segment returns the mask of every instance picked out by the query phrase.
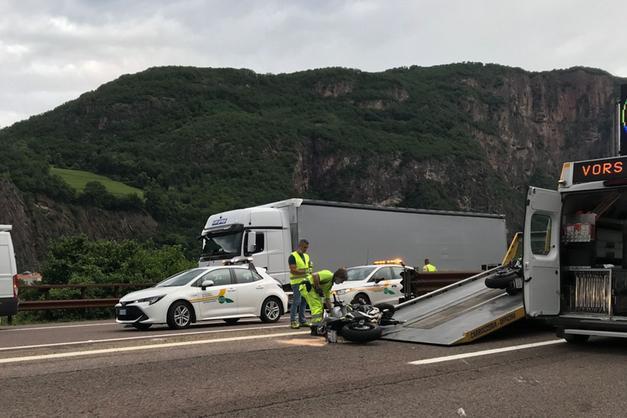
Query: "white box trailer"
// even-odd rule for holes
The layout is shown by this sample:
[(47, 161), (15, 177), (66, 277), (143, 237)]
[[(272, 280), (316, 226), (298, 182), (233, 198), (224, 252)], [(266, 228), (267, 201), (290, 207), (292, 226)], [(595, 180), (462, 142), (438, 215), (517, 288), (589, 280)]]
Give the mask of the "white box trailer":
[(564, 163), (557, 191), (531, 187), (528, 192), (524, 237), (523, 269), (524, 273), (524, 306), (528, 316), (546, 319), (557, 328), (557, 334), (570, 342), (584, 342), (590, 335), (627, 337), (627, 205), (627, 156)]
[(203, 243), (199, 266), (216, 265), (236, 256), (251, 256), (257, 266), (266, 268), (271, 275), (284, 284), (289, 283), (288, 258), (301, 238), (310, 241), (309, 253), (315, 270), (370, 264), (375, 260), (400, 258), (410, 265), (421, 264), (426, 257), (442, 271), (478, 271), (484, 266), (499, 264), (506, 249), (506, 229), (504, 216), (479, 213), (394, 208), (295, 198), (283, 201), (211, 215), (201, 233)]
[(11, 316), (16, 314), (18, 305), (17, 269), (14, 251), (10, 233), (12, 228), (11, 225), (0, 225), (0, 316)]

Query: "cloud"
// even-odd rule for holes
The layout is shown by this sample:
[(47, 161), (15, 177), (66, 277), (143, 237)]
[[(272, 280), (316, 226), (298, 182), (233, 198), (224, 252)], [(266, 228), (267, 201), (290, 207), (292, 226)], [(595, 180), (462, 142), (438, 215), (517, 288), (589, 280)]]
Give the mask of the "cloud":
[(419, 65), (426, 66), (465, 61), (493, 62), (537, 71), (581, 65), (601, 68), (616, 75), (627, 76), (627, 60), (622, 49), (620, 26), (617, 17), (627, 12), (627, 5), (616, 0), (597, 3), (580, 0), (506, 2), (494, 0), (401, 1), (279, 0), (254, 1), (192, 0), (177, 1), (67, 0), (54, 2), (24, 0), (0, 4), (0, 127), (25, 117), (46, 111), (123, 74), (141, 71), (151, 66), (170, 65), (249, 68), (259, 72), (281, 73), (330, 66), (354, 67), (367, 71), (379, 71), (398, 66)]

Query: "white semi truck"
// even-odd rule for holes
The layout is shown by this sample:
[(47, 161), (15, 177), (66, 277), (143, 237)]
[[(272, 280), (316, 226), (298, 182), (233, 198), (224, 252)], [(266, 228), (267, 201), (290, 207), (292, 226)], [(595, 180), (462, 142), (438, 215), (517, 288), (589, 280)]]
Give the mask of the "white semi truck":
[(288, 258), (300, 239), (307, 239), (310, 243), (309, 251), (315, 270), (370, 264), (375, 260), (402, 258), (409, 265), (421, 265), (426, 257), (441, 270), (454, 271), (477, 271), (488, 266), (499, 264), (506, 249), (506, 229), (504, 216), (491, 214), (395, 208), (302, 199), (295, 198), (283, 201), (211, 215), (202, 231), (202, 251), (199, 266), (215, 265), (237, 256), (250, 256), (257, 266), (266, 268), (269, 274), (284, 284), (289, 283)]
[(530, 187), (528, 192), (524, 236), (523, 270), (524, 274), (524, 306), (528, 316), (546, 319), (556, 327), (558, 335), (570, 342), (585, 342), (591, 335), (602, 336), (627, 337), (627, 199), (627, 156), (564, 163), (557, 191)]

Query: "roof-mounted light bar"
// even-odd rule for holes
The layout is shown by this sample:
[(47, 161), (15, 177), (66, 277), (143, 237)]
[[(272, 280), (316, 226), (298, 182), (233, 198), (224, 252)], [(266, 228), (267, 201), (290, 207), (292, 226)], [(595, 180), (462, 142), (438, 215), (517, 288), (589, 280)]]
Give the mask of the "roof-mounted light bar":
[(404, 265), (403, 260), (400, 258), (394, 258), (396, 259), (381, 260), (377, 260), (372, 263), (375, 265), (396, 264), (400, 265)]

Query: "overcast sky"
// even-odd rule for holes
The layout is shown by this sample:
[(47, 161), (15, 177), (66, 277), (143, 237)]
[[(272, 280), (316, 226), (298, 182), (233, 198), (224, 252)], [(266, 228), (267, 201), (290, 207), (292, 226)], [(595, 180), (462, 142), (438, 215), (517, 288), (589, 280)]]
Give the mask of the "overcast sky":
[(498, 0), (333, 1), (329, 0), (231, 0), (139, 1), (127, 0), (70, 0), (60, 1), (0, 0), (0, 128), (51, 109), (124, 74), (138, 72), (152, 66), (171, 65), (248, 68), (261, 73), (276, 73), (331, 66), (353, 67), (368, 71), (379, 71), (394, 67), (414, 65), (427, 66), (465, 61), (492, 62), (537, 71), (581, 65), (599, 68), (618, 76), (627, 76), (627, 52), (623, 24), (627, 9), (627, 1), (533, 0), (516, 1)]

